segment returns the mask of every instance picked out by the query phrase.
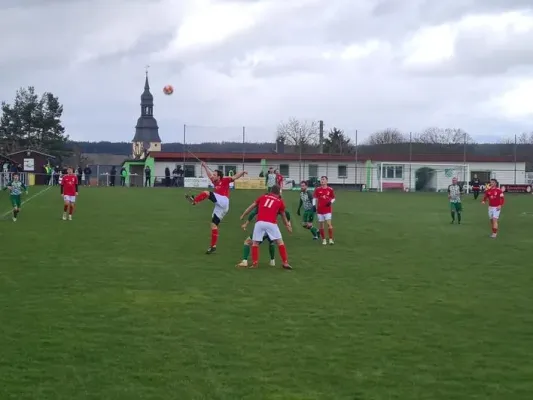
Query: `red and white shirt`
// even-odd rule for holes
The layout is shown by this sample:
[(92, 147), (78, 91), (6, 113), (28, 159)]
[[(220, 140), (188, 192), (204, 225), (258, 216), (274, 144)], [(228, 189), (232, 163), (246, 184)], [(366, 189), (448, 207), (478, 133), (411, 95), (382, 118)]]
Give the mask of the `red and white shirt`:
[(76, 175), (72, 174), (73, 175), (67, 175), (63, 176), (61, 183), (62, 190), (62, 194), (66, 196), (76, 196), (78, 191), (78, 179)]
[(255, 202), (257, 206), (257, 213), (256, 220), (270, 223), (277, 224), (277, 218), (279, 214), (284, 213), (286, 208), (283, 200), (279, 197), (274, 195), (266, 194), (258, 198)]
[(484, 202), (488, 200), (489, 204), (489, 207), (500, 207), (504, 205), (505, 200), (503, 191), (501, 189), (492, 187), (487, 190), (486, 190), (484, 195), (483, 202)]
[(214, 186), (214, 193), (215, 193), (221, 196), (228, 197), (229, 199), (230, 188), (230, 184), (235, 180), (231, 177), (224, 177), (215, 182), (212, 181)]
[(335, 200), (335, 196), (334, 191), (331, 187), (328, 186), (324, 187), (319, 187), (315, 189), (312, 196), (316, 199), (316, 203), (317, 213), (323, 215), (332, 213), (332, 207), (331, 203)]

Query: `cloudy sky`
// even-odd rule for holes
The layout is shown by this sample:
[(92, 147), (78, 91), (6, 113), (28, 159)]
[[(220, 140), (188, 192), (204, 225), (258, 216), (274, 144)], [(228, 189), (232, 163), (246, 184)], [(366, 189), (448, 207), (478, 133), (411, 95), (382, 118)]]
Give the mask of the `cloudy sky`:
[[(413, 132), (428, 126), (463, 128), (478, 139), (508, 136), (533, 129), (533, 4), (530, 0), (117, 0), (1, 0), (0, 5), (0, 99), (11, 100), (17, 88), (33, 84), (39, 92), (52, 91), (64, 104), (64, 122), (71, 137), (80, 140), (130, 141), (133, 136), (144, 79), (145, 65), (150, 65), (150, 80), (156, 104), (155, 111), (163, 141), (181, 141), (184, 124), (188, 124), (187, 141), (220, 140), (241, 140), (244, 125), (248, 141), (272, 140), (277, 123), (290, 117), (309, 120), (324, 120), (327, 128), (338, 126), (352, 136), (358, 129), (360, 141), (374, 131), (389, 127)], [(161, 89), (167, 83), (175, 87), (174, 96), (164, 96)]]

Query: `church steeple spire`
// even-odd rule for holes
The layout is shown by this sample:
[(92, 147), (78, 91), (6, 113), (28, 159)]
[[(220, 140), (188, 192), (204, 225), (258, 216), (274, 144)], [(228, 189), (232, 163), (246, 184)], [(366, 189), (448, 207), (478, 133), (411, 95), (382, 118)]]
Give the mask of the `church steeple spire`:
[(145, 81), (144, 90), (141, 96), (141, 114), (137, 122), (133, 143), (134, 155), (138, 154), (142, 149), (142, 152), (153, 151), (161, 151), (161, 140), (158, 131), (158, 125), (156, 120), (153, 115), (153, 111), (154, 105), (153, 96), (150, 91), (148, 72), (148, 65), (145, 71)]

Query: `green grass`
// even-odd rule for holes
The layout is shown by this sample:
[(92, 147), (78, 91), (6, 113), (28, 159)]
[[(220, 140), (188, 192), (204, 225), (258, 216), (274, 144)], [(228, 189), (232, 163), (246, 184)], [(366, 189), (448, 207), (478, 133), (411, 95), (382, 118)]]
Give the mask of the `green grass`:
[[(7, 219), (0, 222), (0, 400), (148, 399), (287, 400), (297, 399), (368, 400), (402, 399), (455, 400), (470, 399), (497, 400), (530, 399), (533, 392), (533, 338), (532, 197), (527, 195), (510, 196), (502, 214), (500, 238), (490, 240), (486, 208), (469, 198), (465, 200), (464, 225), (450, 225), (446, 196), (434, 194), (386, 194), (339, 192), (335, 210), (336, 245), (327, 247), (312, 241), (310, 233), (296, 226), (293, 236), (285, 235), (293, 272), (267, 266), (267, 247), (262, 247), (262, 267), (257, 270), (236, 270), (244, 237), (237, 216), (259, 193), (240, 191), (232, 193), (232, 209), (221, 226), (218, 254), (204, 255), (209, 241), (210, 202), (193, 207), (184, 202), (182, 190), (170, 189), (91, 188), (82, 190), (74, 222), (61, 221), (61, 198), (55, 188), (29, 201), (16, 224)], [(285, 197), (294, 212), (298, 197), (292, 192)], [(7, 198), (1, 197), (3, 210), (9, 211)]]

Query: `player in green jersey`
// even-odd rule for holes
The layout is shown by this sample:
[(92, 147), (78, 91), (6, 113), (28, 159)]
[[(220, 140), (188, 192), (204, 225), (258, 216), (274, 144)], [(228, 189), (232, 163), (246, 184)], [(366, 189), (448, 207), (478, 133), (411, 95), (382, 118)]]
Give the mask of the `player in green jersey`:
[[(300, 197), (299, 206), (297, 211), (297, 215), (302, 217), (302, 226), (306, 229), (310, 230), (313, 236), (313, 240), (319, 240), (318, 231), (313, 225), (315, 210), (313, 204), (313, 197), (312, 193), (308, 190), (308, 186), (306, 181), (302, 181), (300, 184), (301, 189), (300, 193)], [(302, 206), (304, 211), (302, 216), (301, 211)]]
[(450, 207), (451, 217), (452, 219), (451, 224), (455, 224), (456, 214), (458, 223), (461, 224), (462, 214), (462, 205), (461, 198), (462, 190), (458, 182), (457, 178), (454, 177), (452, 180), (452, 184), (448, 186), (448, 196)]
[[(243, 257), (241, 262), (235, 266), (238, 268), (248, 268), (248, 259), (250, 254), (252, 243), (252, 239), (249, 235), (244, 241), (243, 252)], [(264, 235), (262, 244), (265, 240), (269, 242), (270, 266), (275, 266), (275, 243), (267, 236), (269, 235)], [(257, 213), (257, 207), (249, 215), (246, 221), (241, 227), (246, 230), (249, 223), (256, 217)], [(291, 218), (290, 214), (286, 209), (285, 214), (289, 222)]]
[(13, 209), (13, 221), (16, 222), (19, 213), (21, 209), (22, 202), (21, 201), (21, 196), (23, 192), (27, 194), (27, 188), (24, 183), (20, 179), (19, 174), (15, 173), (12, 176), (12, 180), (8, 183), (5, 189), (9, 190), (10, 194), (10, 199)]

